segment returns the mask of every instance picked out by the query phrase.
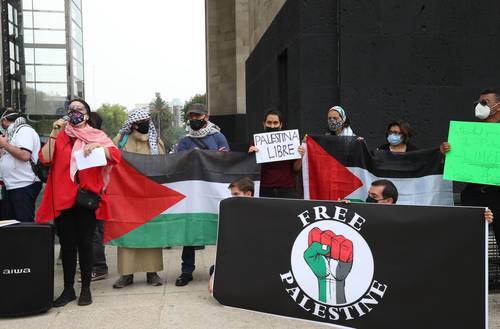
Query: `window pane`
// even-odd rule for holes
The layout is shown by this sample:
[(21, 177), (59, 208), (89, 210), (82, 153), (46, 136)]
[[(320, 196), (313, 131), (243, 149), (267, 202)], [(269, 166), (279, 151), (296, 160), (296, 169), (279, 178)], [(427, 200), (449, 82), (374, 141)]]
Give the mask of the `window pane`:
[(64, 66), (37, 66), (35, 67), (36, 75), (36, 81), (51, 82), (66, 82), (66, 67)]
[(11, 4), (8, 4), (8, 19), (10, 22), (14, 22), (13, 13), (13, 8)]
[(33, 17), (32, 12), (24, 12), (23, 15), (23, 23), (25, 28), (28, 28), (33, 27)]
[(83, 63), (83, 51), (82, 47), (73, 41), (73, 55), (79, 62)]
[(15, 73), (16, 69), (15, 63), (14, 61), (10, 61), (10, 73), (13, 74)]
[(82, 26), (82, 14), (80, 10), (72, 3), (71, 8), (71, 16), (74, 21), (80, 26)]
[(13, 24), (9, 22), (8, 24), (9, 26), (9, 35), (13, 35), (14, 33), (14, 28)]
[(73, 2), (77, 7), (81, 9), (82, 5), (81, 0), (73, 0)]
[(35, 63), (40, 64), (66, 64), (66, 50), (64, 49), (48, 49), (39, 48), (35, 49)]
[(48, 95), (48, 96), (65, 97), (67, 93), (67, 88), (65, 83), (58, 84), (52, 83), (36, 83), (36, 89), (37, 93), (42, 92)]
[(23, 9), (32, 9), (32, 0), (24, 0), (22, 1), (23, 5)]
[(33, 64), (34, 62), (34, 49), (32, 48), (25, 48), (25, 63), (28, 64)]
[(33, 82), (35, 79), (35, 70), (33, 65), (27, 65), (25, 66), (26, 74), (26, 81), (29, 82)]
[(83, 67), (83, 65), (75, 61), (73, 61), (74, 65), (73, 66), (73, 73), (75, 77), (75, 79), (83, 80), (84, 76)]
[(77, 25), (73, 24), (72, 31), (72, 37), (81, 45), (83, 45), (83, 36), (82, 31)]
[(64, 11), (64, 0), (33, 0), (33, 9), (38, 10), (49, 10)]
[(64, 29), (65, 27), (64, 13), (55, 13), (39, 12), (35, 12), (33, 13), (34, 17), (34, 27), (39, 28), (49, 28)]
[(36, 43), (47, 44), (65, 44), (65, 32), (63, 31), (59, 31), (39, 30), (35, 30), (34, 33), (34, 42)]

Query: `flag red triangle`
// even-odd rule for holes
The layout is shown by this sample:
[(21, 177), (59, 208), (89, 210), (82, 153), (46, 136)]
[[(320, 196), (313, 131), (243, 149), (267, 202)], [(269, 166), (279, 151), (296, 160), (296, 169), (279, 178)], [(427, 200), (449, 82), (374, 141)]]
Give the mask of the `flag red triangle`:
[(308, 165), (309, 187), (310, 199), (323, 200), (333, 200), (344, 199), (363, 185), (363, 182), (356, 176), (349, 171), (346, 167), (327, 152), (312, 138), (307, 138), (307, 151)]
[(155, 182), (139, 172), (123, 160), (120, 164), (114, 167), (111, 174), (110, 181), (107, 191), (108, 200), (111, 216), (111, 220), (105, 222), (104, 236), (104, 243), (113, 240), (131, 231), (144, 224), (185, 198), (184, 195)]

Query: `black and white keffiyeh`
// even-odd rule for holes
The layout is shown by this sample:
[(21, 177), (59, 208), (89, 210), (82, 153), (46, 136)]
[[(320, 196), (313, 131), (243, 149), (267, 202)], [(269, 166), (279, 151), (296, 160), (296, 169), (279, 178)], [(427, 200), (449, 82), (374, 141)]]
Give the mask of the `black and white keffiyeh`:
[(198, 130), (194, 130), (188, 126), (188, 133), (187, 135), (194, 138), (203, 138), (209, 135), (211, 135), (220, 132), (220, 128), (216, 125), (209, 121), (208, 120), (207, 125), (207, 126)]
[(149, 134), (148, 141), (150, 146), (151, 154), (155, 155), (159, 154), (158, 145), (158, 137), (157, 132), (151, 119), (150, 114), (147, 110), (143, 109), (136, 109), (129, 113), (127, 120), (123, 126), (119, 131), (122, 136), (129, 135), (132, 131), (132, 125), (140, 121), (148, 119), (149, 120)]

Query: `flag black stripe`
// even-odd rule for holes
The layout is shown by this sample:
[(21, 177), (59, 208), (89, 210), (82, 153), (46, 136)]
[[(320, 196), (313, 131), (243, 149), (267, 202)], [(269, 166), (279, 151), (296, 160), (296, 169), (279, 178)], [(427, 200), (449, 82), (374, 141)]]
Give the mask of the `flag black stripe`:
[(256, 181), (260, 180), (260, 166), (255, 161), (255, 157), (246, 153), (234, 152), (225, 152), (202, 150), (192, 150), (189, 151), (163, 155), (145, 155), (127, 152), (123, 152), (123, 158), (133, 167), (139, 172), (161, 184), (191, 180), (200, 180), (209, 182), (226, 183), (228, 184), (234, 180), (246, 176)]
[(409, 152), (399, 154), (388, 151), (381, 150), (369, 152), (365, 142), (354, 137), (324, 136), (308, 136), (321, 146), (325, 151), (342, 164), (347, 167), (357, 167), (366, 169), (374, 175), (378, 177), (397, 178), (414, 178), (432, 175), (442, 175), (444, 166), (443, 158), (438, 148), (425, 149)]

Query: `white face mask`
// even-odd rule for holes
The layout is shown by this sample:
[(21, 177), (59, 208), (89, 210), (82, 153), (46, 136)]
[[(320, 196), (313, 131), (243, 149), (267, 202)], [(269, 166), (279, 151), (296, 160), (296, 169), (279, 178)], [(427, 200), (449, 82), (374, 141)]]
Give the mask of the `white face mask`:
[(490, 115), (491, 114), (491, 110), (489, 106), (485, 105), (483, 105), (480, 103), (478, 103), (475, 108), (475, 115), (478, 119), (483, 120), (487, 119)]

